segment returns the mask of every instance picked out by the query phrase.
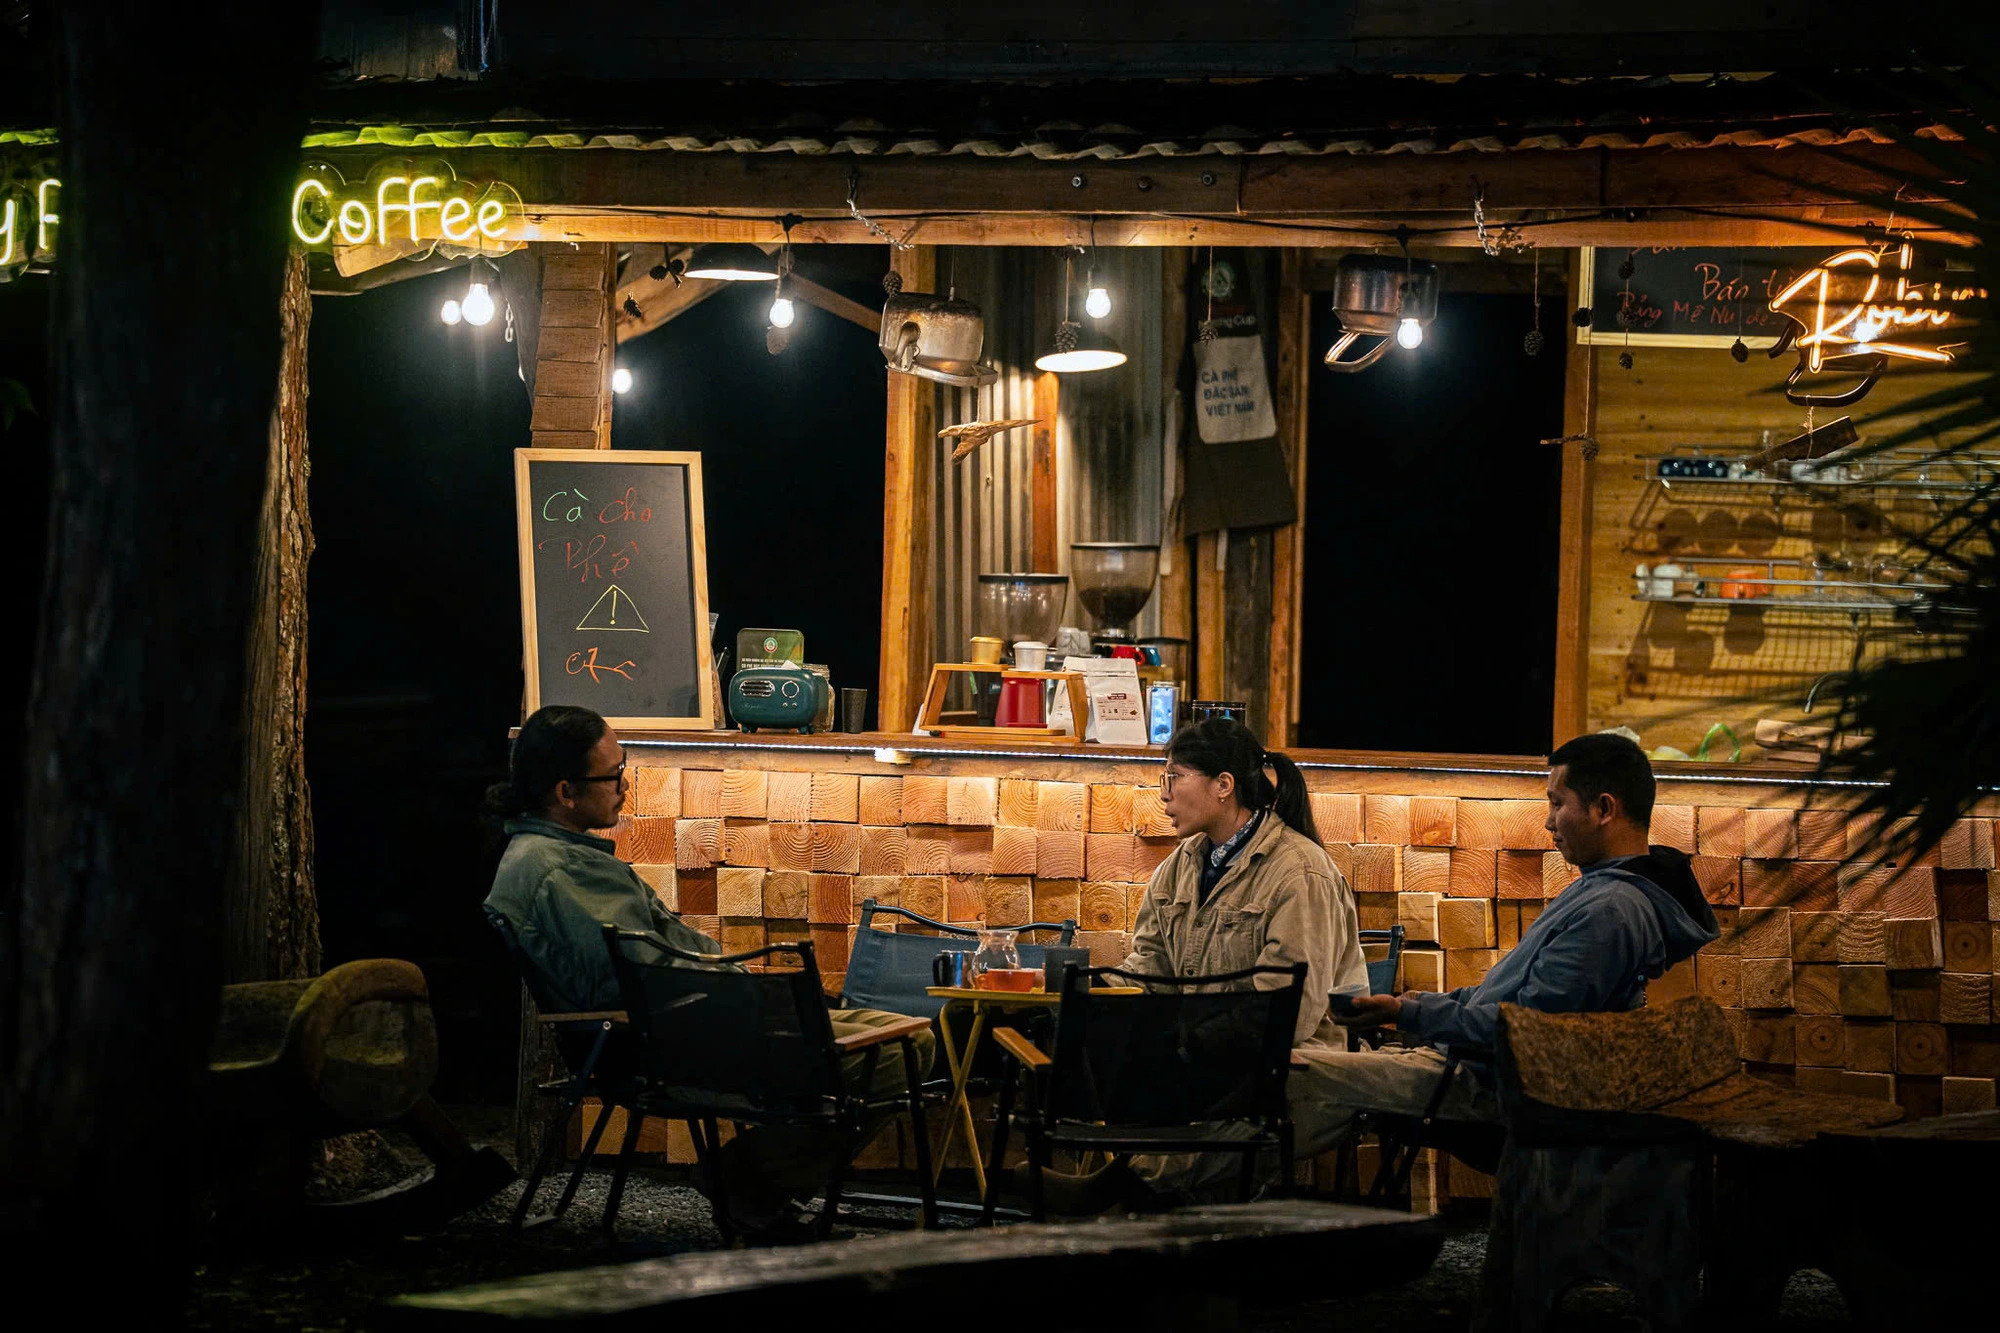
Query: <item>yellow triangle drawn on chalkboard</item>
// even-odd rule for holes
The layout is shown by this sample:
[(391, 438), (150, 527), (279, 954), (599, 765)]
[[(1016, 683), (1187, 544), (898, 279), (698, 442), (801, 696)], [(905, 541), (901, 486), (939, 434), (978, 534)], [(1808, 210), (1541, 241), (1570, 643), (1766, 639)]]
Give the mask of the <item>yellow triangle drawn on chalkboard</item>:
[(612, 584), (596, 601), (577, 626), (578, 630), (633, 632), (650, 633), (649, 628), (630, 597), (617, 584)]

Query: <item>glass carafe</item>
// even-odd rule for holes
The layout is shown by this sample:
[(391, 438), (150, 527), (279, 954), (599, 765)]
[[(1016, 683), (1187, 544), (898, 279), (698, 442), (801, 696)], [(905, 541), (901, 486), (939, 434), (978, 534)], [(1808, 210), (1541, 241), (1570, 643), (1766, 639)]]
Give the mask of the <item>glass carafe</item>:
[(977, 989), (1016, 991), (1032, 990), (1039, 974), (1022, 967), (1017, 945), (1018, 932), (1012, 929), (986, 929), (979, 932), (979, 945), (969, 961), (972, 986)]

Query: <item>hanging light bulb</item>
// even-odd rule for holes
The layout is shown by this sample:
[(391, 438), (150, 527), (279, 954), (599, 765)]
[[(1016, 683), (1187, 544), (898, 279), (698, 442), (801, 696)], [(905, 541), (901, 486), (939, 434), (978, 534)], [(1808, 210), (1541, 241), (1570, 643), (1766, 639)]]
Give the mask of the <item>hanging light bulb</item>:
[(795, 321), (795, 307), (790, 299), (781, 295), (773, 300), (768, 313), (769, 323), (775, 328), (789, 328)]
[(1088, 291), (1085, 302), (1086, 313), (1093, 319), (1103, 319), (1111, 313), (1112, 304), (1108, 292), (1103, 286), (1091, 286)]
[(476, 279), (471, 283), (461, 306), (461, 313), (466, 322), (475, 326), (483, 326), (490, 322), (495, 312), (495, 305), (485, 282)]
[(462, 318), (460, 302), (455, 299), (447, 299), (443, 304), (440, 311), (440, 317), (443, 323), (449, 326), (454, 326), (460, 323)]
[(1424, 339), (1424, 330), (1422, 324), (1417, 318), (1402, 318), (1395, 335), (1398, 345), (1405, 349), (1414, 349), (1420, 346)]
[(611, 379), (611, 386), (613, 393), (624, 394), (630, 391), (633, 383), (633, 376), (629, 369), (622, 367), (616, 367), (613, 372)]

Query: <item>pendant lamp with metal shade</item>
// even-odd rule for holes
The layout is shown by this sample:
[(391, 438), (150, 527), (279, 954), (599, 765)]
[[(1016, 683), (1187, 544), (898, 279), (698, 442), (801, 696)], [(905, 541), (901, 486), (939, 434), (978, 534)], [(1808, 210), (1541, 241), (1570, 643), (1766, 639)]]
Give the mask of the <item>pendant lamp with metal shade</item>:
[(1051, 350), (1037, 357), (1035, 365), (1038, 370), (1060, 373), (1077, 373), (1107, 369), (1124, 364), (1129, 359), (1113, 337), (1101, 330), (1084, 325), (1070, 318), (1071, 260), (1065, 253), (1064, 316), (1057, 330)]
[(685, 277), (725, 281), (776, 281), (780, 275), (780, 263), (753, 243), (707, 243), (696, 248), (685, 264)]

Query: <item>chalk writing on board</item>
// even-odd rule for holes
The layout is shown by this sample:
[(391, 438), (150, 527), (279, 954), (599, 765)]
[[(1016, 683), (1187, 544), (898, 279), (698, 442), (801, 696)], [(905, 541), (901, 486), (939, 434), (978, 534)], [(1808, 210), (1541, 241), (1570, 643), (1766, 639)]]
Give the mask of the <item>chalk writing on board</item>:
[(615, 665), (599, 662), (599, 648), (594, 645), (585, 650), (571, 653), (565, 662), (565, 670), (567, 674), (574, 676), (587, 674), (593, 683), (600, 683), (602, 674), (614, 674), (629, 680), (634, 679), (637, 662), (628, 659)]
[(712, 724), (713, 691), (702, 530), (699, 455), (685, 451), (516, 450), (516, 515), (522, 578), (524, 654), (529, 709), (559, 702), (590, 706), (624, 729), (653, 727), (692, 729)]
[[(630, 597), (616, 584), (612, 584), (597, 600), (576, 627), (580, 631), (588, 630), (649, 633), (650, 629)], [(621, 610), (624, 618), (621, 624)]]

